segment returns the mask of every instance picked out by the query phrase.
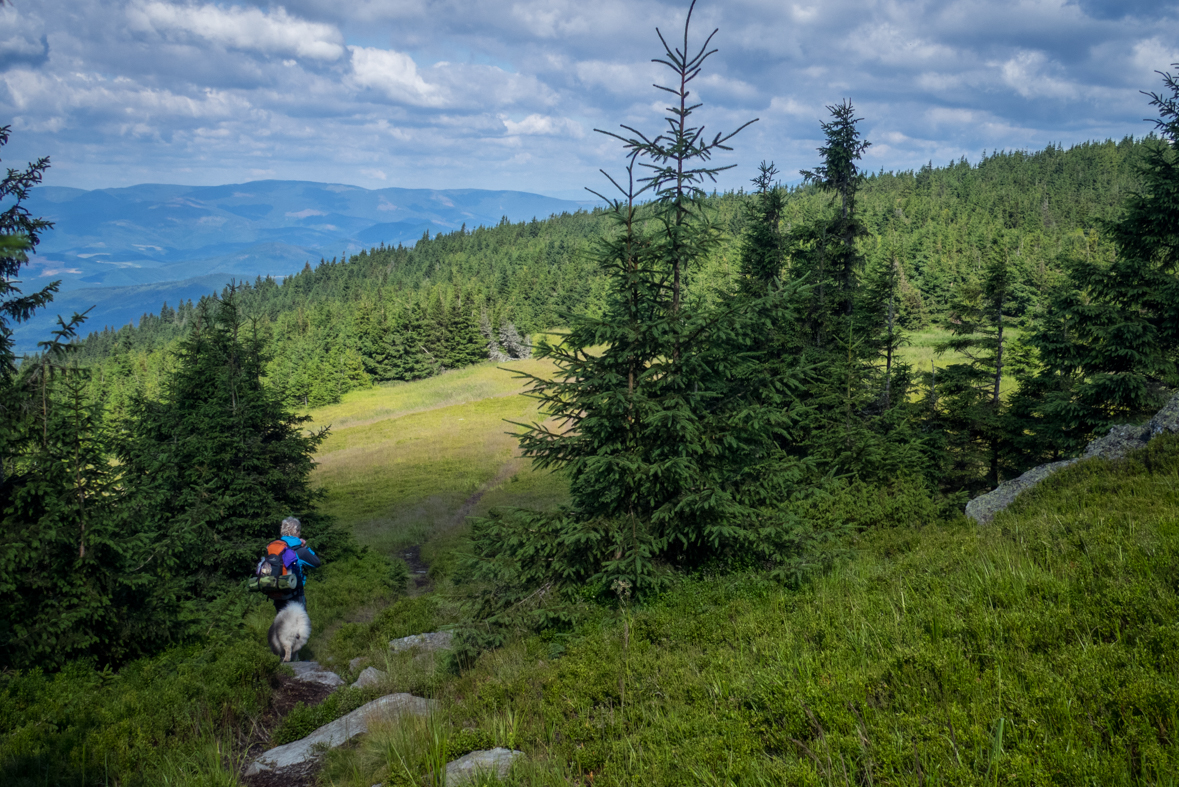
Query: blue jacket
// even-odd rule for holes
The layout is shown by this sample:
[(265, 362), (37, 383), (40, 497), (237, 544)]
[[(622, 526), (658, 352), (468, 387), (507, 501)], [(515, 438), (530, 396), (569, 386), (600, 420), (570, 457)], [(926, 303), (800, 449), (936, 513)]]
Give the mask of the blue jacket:
[(296, 553), (299, 559), (299, 567), (301, 572), (305, 572), (306, 568), (315, 568), (321, 566), (321, 561), (311, 548), (302, 544), (299, 538), (291, 536), (282, 536), (281, 540)]

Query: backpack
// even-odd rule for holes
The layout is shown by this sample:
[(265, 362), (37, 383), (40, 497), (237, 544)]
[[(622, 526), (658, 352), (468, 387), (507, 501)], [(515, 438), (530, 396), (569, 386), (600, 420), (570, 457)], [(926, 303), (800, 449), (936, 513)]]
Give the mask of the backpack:
[(282, 540), (278, 539), (269, 543), (264, 554), (257, 564), (254, 575), (248, 582), (248, 590), (262, 592), (272, 599), (279, 600), (291, 597), (299, 590), (303, 583), (297, 554)]

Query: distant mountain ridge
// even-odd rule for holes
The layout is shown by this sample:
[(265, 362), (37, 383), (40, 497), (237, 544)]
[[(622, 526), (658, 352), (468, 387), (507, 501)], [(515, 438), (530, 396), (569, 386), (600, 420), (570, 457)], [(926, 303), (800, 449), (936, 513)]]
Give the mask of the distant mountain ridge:
[(47, 186), (35, 188), (25, 204), (33, 215), (55, 222), (31, 259), (24, 276), (26, 291), (56, 279), (63, 285), (53, 305), (16, 331), (19, 351), (32, 351), (58, 315), (95, 306), (86, 325), (86, 331), (121, 325), (149, 311), (158, 311), (163, 301), (217, 290), (231, 279), (290, 275), (309, 261), (340, 256), (380, 245), (411, 245), (423, 235), (497, 223), (505, 217), (515, 222), (583, 209), (584, 204), (525, 192), (466, 189), (440, 190), (392, 188), (373, 190), (342, 184), (268, 180), (208, 187), (156, 184), (94, 190)]

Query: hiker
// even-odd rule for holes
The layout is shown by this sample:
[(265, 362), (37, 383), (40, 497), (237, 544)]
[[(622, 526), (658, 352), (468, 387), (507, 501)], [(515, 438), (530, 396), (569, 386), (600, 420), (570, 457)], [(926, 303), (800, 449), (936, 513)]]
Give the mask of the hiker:
[(291, 591), (283, 597), (274, 599), (276, 612), (281, 611), (288, 603), (295, 601), (305, 606), (304, 588), (306, 569), (318, 567), (323, 563), (301, 536), (301, 525), (299, 519), (292, 517), (288, 517), (282, 521), (280, 531), (282, 541), (295, 552), (298, 558), (296, 569), (300, 577), (299, 585), (297, 590)]

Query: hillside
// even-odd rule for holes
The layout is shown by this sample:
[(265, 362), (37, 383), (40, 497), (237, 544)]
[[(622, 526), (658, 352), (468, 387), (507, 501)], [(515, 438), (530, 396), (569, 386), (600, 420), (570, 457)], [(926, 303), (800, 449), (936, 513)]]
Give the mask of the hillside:
[[(1179, 711), (1173, 680), (1179, 556), (1179, 440), (1163, 437), (1125, 463), (1085, 462), (1059, 474), (985, 529), (868, 499), (840, 504), (864, 529), (839, 546), (840, 558), (829, 572), (794, 588), (769, 581), (757, 570), (683, 576), (662, 596), (638, 607), (584, 604), (573, 627), (522, 638), (484, 655), (460, 676), (438, 661), (388, 656), (385, 641), (455, 622), (466, 590), (452, 581), (461, 548), (462, 517), (500, 505), (550, 506), (565, 499), (560, 477), (534, 473), (518, 461), (500, 417), (527, 417), (536, 405), (513, 394), (520, 382), (489, 363), (426, 380), (348, 394), (339, 405), (310, 411), (317, 424), (333, 423), (335, 435), (322, 449), (314, 482), (329, 495), (325, 507), (375, 550), (400, 552), (414, 544), (431, 566), (429, 583), (408, 597), (382, 590), (365, 558), (326, 568), (308, 591), (316, 632), (303, 657), (338, 663), (366, 655), (389, 676), (375, 691), (414, 691), (443, 703), (432, 739), (412, 724), (382, 728), (328, 757), (321, 781), (337, 785), (416, 784), (402, 768), (427, 768), (430, 751), (452, 758), (472, 748), (509, 745), (529, 755), (506, 784), (809, 784), (912, 783), (993, 784), (1164, 783), (1177, 764), (1174, 721)], [(314, 718), (293, 706), (292, 688), (262, 644), (269, 606), (247, 615), (245, 628), (211, 646), (175, 650), (124, 667), (121, 680), (101, 681), (80, 666), (48, 679), (35, 672), (4, 684), (0, 770), (6, 784), (42, 784), (36, 773), (57, 773), (63, 783), (102, 784), (104, 766), (121, 784), (234, 785), (247, 759), (242, 746), (293, 734)]]
[[(526, 334), (564, 323), (569, 312), (599, 312), (605, 299), (605, 277), (587, 260), (586, 251), (608, 228), (603, 212), (574, 212), (541, 220), (445, 233), (405, 249), (378, 248), (302, 270), (281, 282), (264, 278), (245, 282), (239, 297), (246, 314), (257, 317), (272, 340), (271, 352), (294, 362), (322, 383), (317, 404), (334, 401), (344, 392), (389, 378), (371, 372), (374, 347), (400, 331), (396, 317), (419, 307), (426, 325), (415, 329), (431, 351), (453, 331), (447, 324), (456, 308), (475, 322), (486, 313), (494, 329), (508, 320)], [(1071, 259), (1108, 258), (1113, 250), (1098, 229), (1101, 221), (1114, 217), (1123, 198), (1138, 182), (1136, 167), (1147, 143), (1128, 139), (1033, 152), (996, 153), (973, 165), (965, 161), (920, 170), (870, 175), (863, 184), (858, 203), (868, 235), (860, 244), (869, 267), (894, 257), (900, 266), (898, 317), (903, 328), (915, 329), (944, 320), (955, 292), (982, 277), (985, 250), (1000, 236), (1013, 245), (1012, 284), (1014, 316), (1024, 318), (1051, 292)], [(128, 388), (152, 391), (165, 364), (161, 354), (190, 327), (193, 304), (172, 302), (168, 308), (141, 316), (138, 325), (89, 333), (81, 345), (83, 359), (104, 364), (103, 378), (121, 401)], [(709, 203), (724, 243), (692, 277), (691, 290), (704, 299), (735, 284), (746, 195), (715, 195)], [(828, 210), (831, 197), (810, 186), (790, 190), (782, 220), (784, 231)], [(366, 318), (360, 303), (389, 315), (389, 321), (371, 329), (358, 323)], [(300, 389), (290, 394), (291, 403), (307, 401), (308, 391)], [(275, 370), (275, 383), (286, 386), (290, 371)]]
[[(379, 245), (411, 245), (424, 235), (498, 224), (503, 218), (519, 221), (580, 209), (578, 203), (521, 192), (462, 189), (441, 190), (392, 188), (373, 190), (339, 184), (290, 181), (255, 181), (212, 187), (153, 184), (90, 191), (60, 187), (44, 187), (33, 190), (26, 204), (31, 212), (55, 223), (55, 228), (45, 233), (29, 270), (39, 281), (62, 280), (62, 294), (57, 297), (57, 311), (66, 314), (95, 306), (90, 319), (91, 329), (116, 328), (137, 320), (145, 312), (157, 312), (162, 303), (198, 298), (218, 291), (230, 281), (272, 276), (279, 279), (297, 272), (306, 262), (346, 255)], [(43, 314), (16, 332), (23, 350), (30, 350), (54, 318)]]
[[(512, 783), (1125, 783), (1156, 781), (1173, 769), (1174, 494), (1179, 446), (1168, 436), (1120, 464), (1080, 461), (983, 529), (963, 523), (964, 500), (1031, 465), (1068, 456), (1118, 418), (1137, 419), (1174, 385), (1174, 269), (1142, 236), (1158, 195), (1130, 197), (1122, 222), (1106, 192), (1129, 187), (1139, 144), (1129, 140), (866, 179), (853, 216), (815, 187), (717, 195), (677, 208), (675, 197), (614, 218), (599, 210), (451, 233), (223, 291), (222, 297), (164, 307), (135, 328), (93, 334), (70, 350), (59, 345), (13, 372), (7, 400), (20, 421), (5, 429), (5, 636), (0, 769), (10, 783), (91, 782), (236, 785), (261, 751), (298, 740), (375, 699), (406, 692), (431, 715), (402, 719), (281, 778), (284, 785), (435, 783), (451, 756), (500, 744), (526, 753)], [(279, 668), (263, 643), (273, 608), (241, 587), (277, 520), (294, 512), (326, 562), (307, 583), (314, 632), (302, 655), (336, 674), (334, 691)], [(393, 638), (450, 629), (448, 653), (395, 652)], [(563, 341), (532, 357), (529, 337), (564, 322)], [(1172, 166), (1155, 148), (1155, 184)]]

